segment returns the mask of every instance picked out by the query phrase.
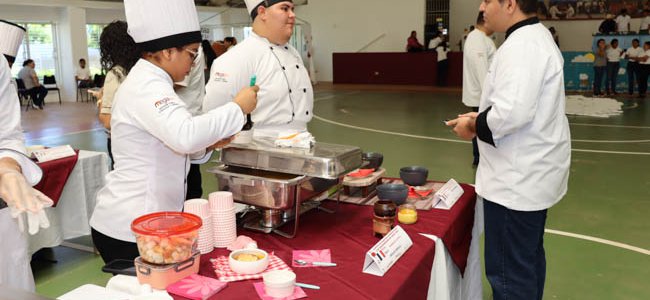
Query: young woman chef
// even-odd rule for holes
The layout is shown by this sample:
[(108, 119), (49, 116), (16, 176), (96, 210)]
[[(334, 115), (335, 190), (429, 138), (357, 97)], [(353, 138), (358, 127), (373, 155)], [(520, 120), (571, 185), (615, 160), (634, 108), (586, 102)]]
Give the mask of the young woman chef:
[[(49, 224), (43, 208), (52, 205), (52, 200), (30, 186), (40, 182), (42, 175), (41, 169), (24, 154), (25, 149), (20, 122), (20, 104), (15, 87), (11, 82), (11, 66), (15, 58), (25, 33), (24, 28), (12, 23), (0, 20), (0, 85), (0, 236), (2, 240), (0, 244), (0, 284), (16, 289), (34, 291), (34, 281), (31, 270), (26, 231), (35, 234), (42, 227), (47, 228)], [(27, 226), (24, 224), (27, 217)]]
[(138, 256), (135, 238), (130, 229), (131, 222), (141, 215), (162, 211), (181, 211), (185, 197), (185, 180), (190, 161), (187, 155), (218, 146), (220, 140), (226, 139), (239, 131), (245, 123), (245, 115), (255, 109), (257, 88), (242, 84), (239, 94), (228, 99), (227, 104), (198, 116), (192, 116), (184, 103), (173, 90), (173, 83), (183, 80), (189, 72), (193, 62), (198, 53), (201, 37), (196, 8), (192, 0), (124, 0), (129, 33), (145, 53), (132, 69), (116, 94), (112, 111), (111, 132), (115, 162), (115, 169), (106, 176), (106, 186), (98, 192), (96, 207), (90, 221), (93, 240), (105, 263), (117, 259), (132, 259)]
[(305, 131), (313, 113), (313, 91), (308, 73), (297, 50), (288, 43), (292, 35), (296, 17), (292, 1), (284, 0), (246, 0), (246, 5), (253, 20), (253, 31), (249, 37), (216, 59), (213, 64), (209, 81), (206, 86), (206, 96), (202, 107), (207, 110), (226, 104), (228, 99), (232, 98), (242, 86), (248, 84), (252, 76), (256, 76), (260, 90), (258, 94), (259, 103), (252, 116), (254, 136), (266, 136), (276, 138), (279, 132), (294, 131)]

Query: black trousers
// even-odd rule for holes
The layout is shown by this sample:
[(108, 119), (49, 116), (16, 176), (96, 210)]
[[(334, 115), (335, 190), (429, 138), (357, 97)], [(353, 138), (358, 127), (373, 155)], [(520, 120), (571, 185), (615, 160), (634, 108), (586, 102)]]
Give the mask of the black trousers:
[[(479, 150), (478, 148), (477, 137), (474, 137), (472, 140), (473, 152), (473, 165), (478, 165), (480, 158)], [(480, 111), (478, 107), (472, 107), (472, 111), (476, 112)]]
[(186, 200), (192, 199), (201, 198), (203, 192), (202, 189), (202, 179), (200, 171), (200, 164), (191, 164), (187, 177), (187, 185)]
[(104, 262), (108, 263), (114, 260), (119, 259), (133, 260), (140, 255), (139, 254), (137, 244), (112, 238), (101, 233), (92, 228), (91, 229), (91, 234), (94, 245), (100, 254)]
[(638, 69), (638, 79), (637, 77), (639, 88), (639, 95), (641, 96), (645, 96), (647, 90), (648, 84), (648, 78), (650, 69), (650, 65), (644, 64), (639, 64)]
[(634, 92), (634, 87), (636, 82), (635, 79), (639, 80), (638, 79), (638, 74), (639, 64), (636, 62), (628, 61), (626, 70), (628, 81), (628, 92), (631, 96)]
[(32, 97), (34, 104), (34, 105), (42, 107), (46, 96), (48, 94), (48, 90), (43, 86), (42, 85), (40, 86), (31, 88), (26, 92)]
[(111, 162), (111, 170), (115, 169), (114, 168), (114, 160), (112, 152), (111, 142), (111, 138), (109, 136), (107, 139), (107, 146), (108, 154), (110, 158)]
[(545, 251), (543, 245), (544, 228), (547, 214), (547, 210), (535, 211), (520, 211), (512, 210), (484, 198), (485, 252), (485, 272), (493, 291), (493, 299), (497, 300), (506, 299), (513, 299), (542, 300), (546, 271)]
[(438, 61), (437, 66), (437, 85), (440, 86), (446, 86), (447, 84), (448, 70), (448, 59)]

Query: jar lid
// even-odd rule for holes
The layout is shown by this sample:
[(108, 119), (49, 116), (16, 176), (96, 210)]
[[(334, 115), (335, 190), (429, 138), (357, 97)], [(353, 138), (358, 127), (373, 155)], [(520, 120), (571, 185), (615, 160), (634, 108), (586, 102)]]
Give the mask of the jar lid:
[(202, 226), (202, 222), (201, 218), (193, 214), (182, 212), (156, 212), (158, 213), (147, 214), (135, 219), (132, 223), (131, 226), (132, 231), (138, 234), (146, 235), (167, 236), (181, 234), (191, 232), (198, 229)]

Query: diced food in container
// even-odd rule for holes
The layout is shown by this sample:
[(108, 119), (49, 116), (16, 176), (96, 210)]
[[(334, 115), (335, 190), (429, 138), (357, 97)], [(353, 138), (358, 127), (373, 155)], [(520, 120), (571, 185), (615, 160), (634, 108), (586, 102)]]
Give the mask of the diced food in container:
[(141, 257), (144, 261), (155, 264), (171, 264), (181, 262), (191, 258), (197, 248), (198, 232), (203, 223), (198, 216), (192, 214), (179, 212), (160, 212), (142, 216), (134, 220), (132, 224), (132, 230), (135, 235), (138, 248)]

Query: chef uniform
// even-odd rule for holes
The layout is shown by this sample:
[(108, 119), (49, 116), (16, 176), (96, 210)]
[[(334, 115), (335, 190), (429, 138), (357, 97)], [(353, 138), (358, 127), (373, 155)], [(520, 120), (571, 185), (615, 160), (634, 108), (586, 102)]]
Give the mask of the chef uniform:
[(513, 25), (507, 32), (505, 41), (495, 54), (486, 79), (480, 103), (480, 113), (475, 121), (481, 157), (476, 176), (476, 192), (484, 199), (485, 221), (485, 246), (486, 274), (496, 295), (504, 295), (505, 282), (511, 283), (507, 286), (508, 297), (515, 299), (541, 299), (545, 275), (545, 259), (543, 245), (543, 235), (547, 209), (559, 201), (566, 193), (569, 173), (571, 148), (569, 127), (565, 112), (565, 98), (562, 56), (549, 31), (534, 17)]
[[(308, 122), (312, 119), (313, 111), (313, 91), (308, 72), (304, 65), (299, 52), (291, 44), (276, 45), (252, 31), (249, 37), (216, 59), (212, 66), (209, 81), (206, 86), (206, 95), (203, 105), (205, 111), (222, 105), (234, 97), (241, 88), (249, 85), (252, 76), (257, 76), (256, 84), (261, 88), (257, 94), (258, 104), (252, 115), (254, 137), (271, 137), (276, 138), (280, 132), (301, 131), (306, 131)], [(256, 15), (256, 7), (267, 2), (269, 6), (284, 1), (271, 0), (245, 0), (249, 13)]]
[[(24, 139), (20, 123), (21, 118), (19, 101), (16, 88), (11, 82), (12, 78), (8, 60), (14, 61), (26, 30), (15, 24), (0, 20), (0, 54), (0, 81), (0, 158), (13, 158), (20, 166), (23, 174), (29, 184), (34, 185), (40, 181), (42, 174), (41, 169), (25, 155)], [(19, 230), (17, 221), (12, 217), (9, 209), (4, 201), (0, 198), (0, 236), (3, 240), (0, 244), (0, 283), (15, 288), (33, 291), (35, 287), (30, 265), (31, 258), (28, 254), (27, 235)]]
[[(462, 95), (462, 101), (466, 106), (471, 107), (473, 111), (478, 111), (484, 80), (496, 49), (493, 41), (485, 32), (478, 28), (476, 28), (469, 33), (465, 42), (463, 54), (463, 72)], [(473, 147), (474, 165), (478, 165), (480, 156), (476, 138), (472, 140)]]
[[(239, 106), (233, 102), (224, 104), (220, 109), (209, 111), (199, 116), (192, 116), (183, 100), (174, 91), (172, 78), (165, 70), (144, 59), (140, 59), (132, 69), (116, 94), (112, 112), (111, 131), (116, 168), (107, 175), (105, 187), (98, 192), (96, 206), (90, 221), (93, 231), (93, 239), (104, 241), (103, 245), (95, 244), (106, 262), (118, 258), (134, 259), (137, 254), (134, 236), (129, 228), (134, 219), (145, 214), (163, 211), (182, 211), (185, 195), (185, 181), (190, 162), (188, 154), (198, 152), (220, 140), (231, 136), (240, 131), (246, 120)], [(192, 0), (126, 0), (124, 4), (129, 31), (135, 42), (145, 51), (152, 52), (202, 42), (196, 8)], [(117, 249), (123, 249), (124, 253), (117, 253)]]

